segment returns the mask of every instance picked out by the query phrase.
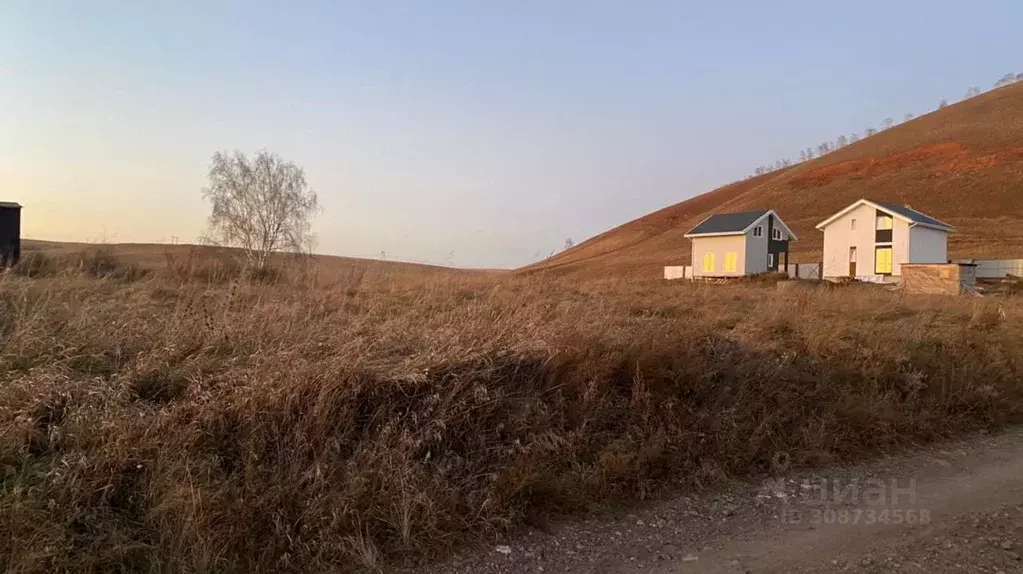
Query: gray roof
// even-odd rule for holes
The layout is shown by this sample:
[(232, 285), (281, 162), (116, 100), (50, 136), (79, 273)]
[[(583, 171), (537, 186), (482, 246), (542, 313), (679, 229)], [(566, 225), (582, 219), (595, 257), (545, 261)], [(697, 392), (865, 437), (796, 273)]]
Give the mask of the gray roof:
[(0, 208), (21, 208), (22, 206), (17, 203), (13, 202), (4, 202), (0, 201)]
[(767, 213), (767, 210), (753, 211), (713, 215), (702, 222), (685, 235), (717, 234), (741, 233), (748, 227)]
[(946, 228), (951, 228), (951, 226), (912, 209), (906, 206), (894, 203), (884, 202), (874, 202), (878, 205), (888, 210), (907, 218), (916, 223), (919, 223)]

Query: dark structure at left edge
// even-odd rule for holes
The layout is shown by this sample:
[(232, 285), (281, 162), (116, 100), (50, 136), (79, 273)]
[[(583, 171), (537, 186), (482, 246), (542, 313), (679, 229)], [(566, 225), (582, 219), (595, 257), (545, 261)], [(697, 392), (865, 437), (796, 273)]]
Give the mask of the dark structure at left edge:
[(0, 202), (0, 267), (15, 265), (20, 259), (21, 253), (21, 212), (22, 206), (13, 202)]

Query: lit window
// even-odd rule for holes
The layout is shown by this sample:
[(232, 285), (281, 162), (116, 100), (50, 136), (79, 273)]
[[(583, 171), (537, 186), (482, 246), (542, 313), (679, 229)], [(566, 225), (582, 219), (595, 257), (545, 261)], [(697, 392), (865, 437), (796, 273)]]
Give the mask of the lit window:
[(883, 215), (877, 217), (876, 230), (891, 230), (893, 227), (893, 221), (892, 217)]
[(725, 266), (724, 271), (729, 272), (737, 272), (737, 262), (738, 258), (736, 252), (728, 252), (725, 256)]
[(703, 257), (703, 271), (709, 273), (714, 272), (715, 268), (714, 253), (705, 253)]

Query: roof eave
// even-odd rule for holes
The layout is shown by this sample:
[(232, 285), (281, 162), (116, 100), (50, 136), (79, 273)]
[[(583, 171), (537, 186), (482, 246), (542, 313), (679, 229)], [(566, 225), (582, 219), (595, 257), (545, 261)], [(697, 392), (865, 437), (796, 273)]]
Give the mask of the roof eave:
[(709, 237), (732, 236), (738, 236), (745, 235), (745, 231), (734, 231), (730, 232), (701, 233), (694, 234), (690, 233), (684, 235), (684, 238), (694, 238)]
[(957, 231), (953, 226), (947, 225), (939, 225), (931, 224), (923, 222), (915, 222), (915, 221), (910, 224), (910, 227), (917, 227), (917, 226), (936, 230), (948, 232), (949, 233)]

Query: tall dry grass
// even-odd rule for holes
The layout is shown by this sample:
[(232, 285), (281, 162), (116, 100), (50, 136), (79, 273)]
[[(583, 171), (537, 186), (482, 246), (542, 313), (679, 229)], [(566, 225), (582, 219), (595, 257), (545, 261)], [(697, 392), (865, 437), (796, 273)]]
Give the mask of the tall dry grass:
[(768, 285), (710, 286), (648, 282), (570, 284), (542, 278), (395, 275), (370, 271), (310, 281), (308, 275), (266, 283), (210, 280), (164, 271), (130, 280), (76, 273), (31, 278), (9, 274), (0, 281), (0, 567), (8, 571), (317, 571), (364, 568), (426, 557), (455, 545), (610, 499), (645, 497), (659, 488), (712, 486), (723, 479), (767, 472), (780, 456), (799, 464), (816, 464), (1022, 419), (1023, 306), (1012, 300), (909, 298), (869, 289), (802, 289), (780, 292)]

